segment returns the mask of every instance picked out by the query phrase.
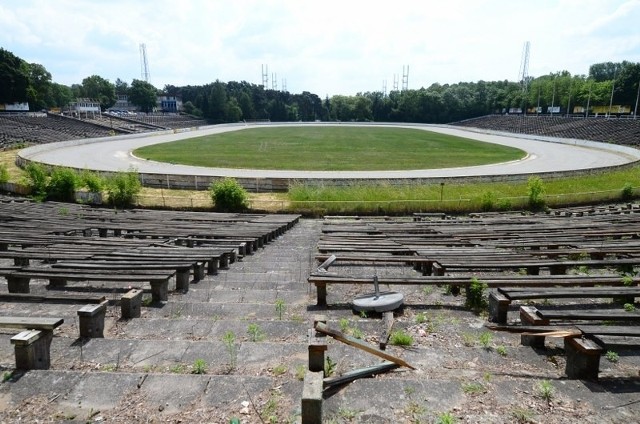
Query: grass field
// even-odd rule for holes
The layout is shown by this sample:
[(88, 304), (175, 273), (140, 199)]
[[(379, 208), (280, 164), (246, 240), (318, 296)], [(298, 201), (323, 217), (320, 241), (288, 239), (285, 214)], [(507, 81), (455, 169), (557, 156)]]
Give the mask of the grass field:
[(338, 126), (325, 127), (311, 126), (307, 127), (267, 128), (250, 129), (150, 146), (135, 150), (134, 154), (139, 157), (157, 161), (209, 167), (287, 170), (342, 171), (431, 169), (479, 165), (515, 160), (524, 157), (526, 153), (522, 150), (421, 130), (397, 128), (373, 128)]

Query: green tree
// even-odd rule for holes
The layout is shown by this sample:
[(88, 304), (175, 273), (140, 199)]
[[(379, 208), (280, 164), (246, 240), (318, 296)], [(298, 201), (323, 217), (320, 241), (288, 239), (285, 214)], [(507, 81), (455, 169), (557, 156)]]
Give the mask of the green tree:
[(212, 86), (208, 98), (208, 113), (207, 117), (211, 119), (216, 123), (226, 122), (228, 99), (224, 83), (217, 80)]
[(29, 80), (29, 86), (27, 90), (27, 95), (31, 110), (38, 110), (45, 109), (49, 106), (47, 102), (49, 96), (51, 84), (51, 75), (44, 66), (36, 63), (28, 64)]
[(248, 196), (244, 188), (233, 178), (223, 178), (225, 179), (212, 183), (210, 187), (210, 193), (216, 210), (223, 212), (236, 212), (245, 210), (247, 207)]
[(151, 112), (156, 105), (157, 101), (157, 89), (151, 84), (145, 81), (134, 79), (128, 91), (128, 98), (131, 103), (139, 107), (141, 111), (147, 112)]
[(65, 85), (60, 84), (56, 83), (51, 83), (49, 91), (50, 106), (55, 107), (59, 107), (61, 108), (66, 106), (73, 100), (73, 96), (71, 88)]
[(27, 102), (27, 89), (29, 85), (28, 65), (23, 60), (4, 49), (0, 47), (0, 103)]
[(107, 80), (97, 75), (93, 75), (82, 80), (82, 84), (79, 88), (78, 96), (98, 100), (103, 111), (114, 105), (117, 99), (115, 91), (115, 85), (111, 83)]

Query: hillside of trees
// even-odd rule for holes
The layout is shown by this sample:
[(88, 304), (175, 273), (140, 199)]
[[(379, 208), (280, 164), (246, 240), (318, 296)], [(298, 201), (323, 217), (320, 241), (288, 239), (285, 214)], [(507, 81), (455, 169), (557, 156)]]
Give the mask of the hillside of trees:
[(69, 87), (52, 81), (51, 75), (43, 65), (26, 62), (0, 47), (0, 103), (29, 102), (31, 110), (62, 108), (77, 97), (99, 99), (103, 110), (114, 105), (118, 94), (125, 94), (145, 112), (153, 108), (155, 95), (181, 96), (186, 113), (205, 118), (213, 123), (234, 122), (243, 120), (298, 121), (356, 121), (448, 123), (519, 108), (541, 107), (544, 112), (548, 106), (558, 106), (564, 111), (572, 111), (575, 106), (627, 105), (633, 113), (637, 99), (640, 81), (640, 63), (623, 61), (619, 63), (606, 62), (591, 65), (588, 75), (572, 75), (566, 70), (538, 77), (530, 77), (526, 82), (527, 90), (523, 91), (523, 82), (495, 81), (462, 82), (455, 84), (433, 84), (426, 88), (392, 91), (386, 94), (379, 91), (360, 93), (354, 96), (338, 95), (322, 98), (307, 91), (297, 94), (269, 89), (246, 81), (214, 82), (204, 85), (176, 87), (171, 84), (159, 89), (146, 82), (134, 79), (130, 85), (118, 79), (113, 83), (97, 75), (92, 75)]

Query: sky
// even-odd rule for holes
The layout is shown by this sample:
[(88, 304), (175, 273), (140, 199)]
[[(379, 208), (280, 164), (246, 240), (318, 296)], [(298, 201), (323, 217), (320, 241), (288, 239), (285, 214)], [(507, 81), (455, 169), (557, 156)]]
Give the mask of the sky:
[(369, 0), (224, 0), (0, 0), (0, 46), (30, 63), (41, 63), (52, 75), (52, 81), (66, 85), (79, 84), (87, 76), (98, 75), (113, 82), (118, 78), (130, 84), (133, 79), (143, 79), (140, 45), (146, 45), (149, 80), (155, 87), (207, 84), (216, 81), (243, 81), (262, 85), (264, 72), (268, 79), (268, 87), (295, 93), (309, 91), (322, 97), (403, 88), (403, 80), (410, 89), (462, 82), (519, 80), (525, 43), (530, 42), (528, 75), (535, 77), (565, 70), (575, 75), (588, 74), (589, 66), (600, 62), (640, 61), (640, 0), (399, 0), (391, 1)]

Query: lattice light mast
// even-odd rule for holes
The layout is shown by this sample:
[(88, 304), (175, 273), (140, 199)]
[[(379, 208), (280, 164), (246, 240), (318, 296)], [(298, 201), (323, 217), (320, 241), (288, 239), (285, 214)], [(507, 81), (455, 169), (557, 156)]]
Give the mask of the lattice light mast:
[(402, 91), (408, 90), (409, 76), (409, 65), (406, 65), (406, 70), (404, 65), (403, 67), (402, 86)]
[(264, 89), (267, 90), (269, 87), (269, 80), (268, 65), (264, 65), (263, 63), (262, 68), (262, 75), (261, 73), (262, 80), (262, 84)]
[(146, 44), (142, 43), (139, 47), (140, 51), (141, 69), (141, 74), (142, 80), (146, 81), (144, 82), (149, 82), (150, 74), (148, 61), (146, 48)]
[(529, 74), (528, 73), (529, 64), (530, 46), (530, 42), (526, 41), (523, 47), (519, 74), (519, 78), (521, 86), (523, 109), (523, 111), (526, 115), (526, 101), (528, 93)]

